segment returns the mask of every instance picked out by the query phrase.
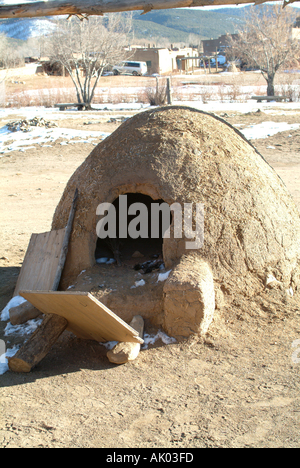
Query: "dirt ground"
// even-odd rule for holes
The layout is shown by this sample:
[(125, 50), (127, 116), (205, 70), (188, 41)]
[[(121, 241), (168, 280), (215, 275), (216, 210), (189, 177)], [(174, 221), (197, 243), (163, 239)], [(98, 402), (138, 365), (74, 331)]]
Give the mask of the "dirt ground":
[[(260, 316), (253, 314), (249, 303), (249, 315), (240, 316), (237, 304), (234, 310), (217, 310), (213, 323), (205, 339), (193, 338), (181, 343), (166, 345), (159, 341), (154, 346), (142, 351), (135, 361), (119, 367), (110, 364), (106, 357), (106, 348), (96, 342), (80, 340), (65, 331), (46, 358), (29, 374), (15, 374), (8, 371), (0, 377), (0, 444), (1, 448), (24, 447), (182, 448), (213, 447), (299, 447), (300, 401), (299, 387), (300, 365), (292, 359), (294, 341), (300, 338), (300, 306), (293, 312), (284, 314), (273, 309)], [(13, 151), (0, 159), (1, 189), (0, 311), (5, 306), (12, 295), (31, 233), (39, 233), (50, 230), (53, 213), (69, 177), (95, 146), (91, 144), (60, 145), (59, 139), (51, 148), (36, 148), (25, 152)], [(281, 132), (267, 139), (255, 140), (254, 144), (285, 182), (300, 210), (300, 130)], [(300, 113), (294, 111), (283, 115), (267, 115), (262, 112), (244, 115), (229, 112), (224, 116), (230, 123), (247, 125), (267, 120), (299, 123)], [(81, 119), (59, 121), (59, 126), (84, 129), (83, 123), (88, 120), (88, 113), (83, 113)], [(88, 128), (108, 132), (115, 130), (119, 123), (94, 123)], [(7, 323), (0, 322), (0, 337)], [(156, 332), (146, 323), (146, 333)], [(8, 337), (10, 347), (18, 340)]]

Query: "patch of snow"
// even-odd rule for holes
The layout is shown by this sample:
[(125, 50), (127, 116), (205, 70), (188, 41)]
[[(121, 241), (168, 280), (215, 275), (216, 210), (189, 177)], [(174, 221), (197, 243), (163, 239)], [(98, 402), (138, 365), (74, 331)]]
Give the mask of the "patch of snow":
[(115, 263), (117, 261), (113, 258), (111, 258), (105, 263), (108, 265)]
[[(161, 340), (165, 345), (177, 343), (176, 342), (178, 341), (174, 338), (169, 336), (162, 331), (160, 330), (155, 334), (157, 335), (152, 335), (145, 333), (143, 339), (144, 339), (144, 343), (141, 348), (142, 350), (148, 349), (148, 345), (153, 345), (156, 341)], [(108, 350), (111, 350), (117, 343), (118, 345), (118, 341), (111, 341), (104, 343), (99, 343), (102, 345)]]
[(173, 270), (170, 270), (164, 273), (159, 273), (158, 278), (157, 282), (158, 280), (158, 282), (163, 281), (165, 281), (168, 277), (170, 273)]
[(146, 284), (144, 280), (142, 279), (138, 281), (136, 281), (134, 286), (131, 286), (131, 289), (141, 286), (144, 286)]
[(115, 345), (119, 343), (116, 341), (111, 341), (104, 343), (99, 343), (102, 344), (107, 350), (111, 350), (114, 346), (117, 346)]
[(25, 336), (33, 333), (41, 323), (43, 319), (35, 319), (27, 321), (25, 324), (19, 325), (12, 325), (9, 321), (4, 331), (4, 336), (14, 335), (21, 336)]
[(173, 344), (177, 342), (178, 341), (174, 338), (169, 336), (160, 330), (159, 330), (156, 335), (150, 335), (145, 333), (143, 338), (144, 340), (144, 344), (142, 345), (142, 349), (148, 349), (148, 346), (153, 344), (160, 339), (161, 339), (164, 344)]
[(105, 264), (109, 265), (114, 263), (117, 261), (113, 258), (106, 257), (103, 257), (96, 259), (96, 263), (99, 264)]
[(266, 138), (275, 134), (289, 130), (295, 130), (299, 128), (300, 124), (290, 124), (283, 122), (276, 122), (266, 121), (259, 124), (253, 125), (240, 130), (248, 140), (255, 139), (259, 139)]
[(18, 306), (26, 301), (23, 297), (19, 296), (16, 296), (11, 299), (1, 313), (1, 321), (5, 321), (9, 320), (9, 312), (10, 308)]
[(96, 258), (96, 263), (100, 264), (104, 264), (109, 260), (108, 257), (102, 257), (97, 259)]
[(18, 346), (14, 346), (13, 348), (7, 349), (5, 353), (0, 356), (0, 375), (2, 375), (9, 370), (8, 362), (7, 358), (15, 355), (19, 348)]
[[(67, 143), (79, 143), (85, 142), (92, 143), (95, 139), (100, 140), (105, 138), (110, 134), (104, 132), (84, 130), (76, 130), (64, 128), (56, 128), (34, 127), (28, 132), (16, 131), (18, 132), (12, 132), (8, 130), (7, 126), (5, 126), (0, 129), (0, 153), (4, 154), (15, 150), (24, 149), (32, 146), (33, 143), (37, 145), (43, 145), (44, 143), (48, 144), (54, 142), (60, 138), (67, 140)], [(8, 146), (5, 141), (10, 141)]]
[(255, 100), (247, 100), (244, 102), (232, 102), (228, 101), (222, 102), (219, 100), (211, 100), (206, 103), (199, 101), (192, 101), (188, 99), (180, 102), (176, 102), (176, 105), (188, 106), (191, 107), (208, 112), (238, 112), (244, 114), (251, 112), (255, 112), (259, 109), (264, 112), (270, 111), (271, 113), (279, 111), (283, 112), (287, 110), (296, 110), (300, 111), (300, 103), (298, 102), (289, 103), (269, 102), (263, 102), (258, 104)]

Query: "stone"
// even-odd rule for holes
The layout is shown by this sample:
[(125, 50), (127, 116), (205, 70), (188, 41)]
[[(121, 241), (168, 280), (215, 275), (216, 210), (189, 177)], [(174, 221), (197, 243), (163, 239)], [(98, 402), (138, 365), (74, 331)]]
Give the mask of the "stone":
[(138, 251), (136, 251), (132, 254), (132, 258), (140, 258), (144, 257), (144, 255)]
[(45, 120), (44, 118), (34, 117), (34, 118), (30, 120), (22, 119), (24, 120), (10, 122), (7, 126), (9, 131), (14, 132), (19, 131), (28, 132), (32, 129), (30, 127), (34, 126), (43, 127), (49, 128), (58, 127), (57, 123)]

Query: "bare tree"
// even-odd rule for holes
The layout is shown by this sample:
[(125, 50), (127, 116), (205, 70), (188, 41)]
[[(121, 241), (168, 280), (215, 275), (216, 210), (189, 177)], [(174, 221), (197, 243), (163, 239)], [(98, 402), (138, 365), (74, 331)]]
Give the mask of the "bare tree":
[(25, 53), (24, 55), (25, 46), (17, 46), (8, 39), (4, 33), (0, 33), (0, 68), (6, 69), (24, 66), (25, 60), (24, 61)]
[(58, 20), (56, 29), (49, 38), (46, 50), (53, 64), (58, 63), (67, 70), (71, 78), (76, 89), (77, 97), (79, 103), (86, 103), (88, 108), (90, 108), (99, 79), (105, 69), (114, 65), (121, 61), (125, 57), (127, 53), (125, 49), (128, 39), (128, 34), (131, 28), (131, 15), (110, 14), (104, 17), (90, 17), (81, 21), (77, 17), (73, 17), (69, 20)]
[(267, 82), (267, 96), (275, 96), (274, 82), (275, 76), (278, 71), (288, 64), (290, 65), (295, 59), (296, 54), (299, 49), (299, 41), (292, 38), (292, 33), (291, 29), (296, 17), (296, 13), (291, 11), (289, 7), (284, 8), (280, 5), (269, 5), (265, 6), (252, 6), (245, 20), (238, 33), (237, 37), (233, 37), (229, 42), (230, 47), (229, 54), (242, 60), (247, 66), (259, 68), (263, 76)]
[(8, 42), (6, 37), (4, 33), (0, 33), (0, 68), (6, 68), (6, 53), (8, 45)]

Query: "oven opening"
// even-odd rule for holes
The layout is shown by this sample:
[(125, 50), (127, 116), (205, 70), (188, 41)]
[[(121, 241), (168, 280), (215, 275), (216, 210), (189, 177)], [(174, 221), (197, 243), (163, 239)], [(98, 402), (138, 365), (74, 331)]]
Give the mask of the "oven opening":
[(112, 213), (116, 223), (109, 225), (109, 219), (104, 227), (106, 238), (102, 238), (98, 237), (95, 252), (96, 263), (126, 265), (135, 267), (138, 269), (137, 265), (148, 266), (143, 264), (151, 261), (158, 267), (163, 264), (163, 237), (166, 231), (170, 227), (172, 220), (172, 215), (168, 204), (162, 200), (154, 200), (149, 196), (138, 193), (127, 193), (117, 198), (113, 203)]

